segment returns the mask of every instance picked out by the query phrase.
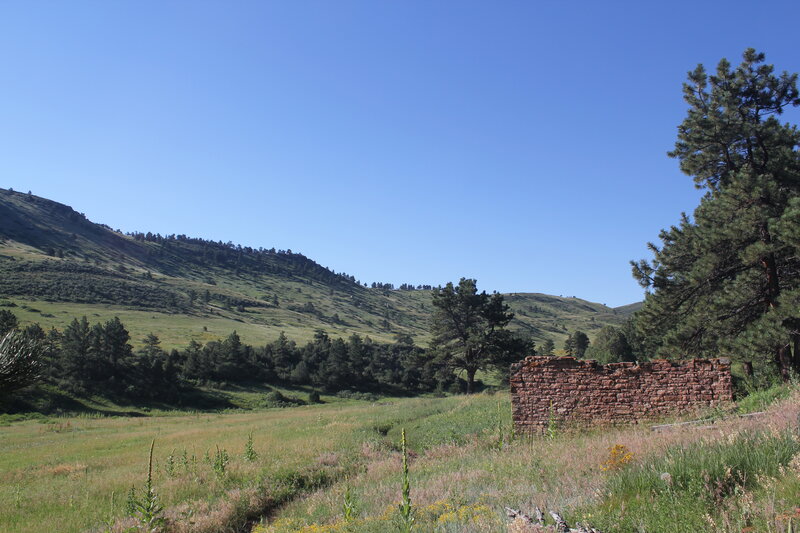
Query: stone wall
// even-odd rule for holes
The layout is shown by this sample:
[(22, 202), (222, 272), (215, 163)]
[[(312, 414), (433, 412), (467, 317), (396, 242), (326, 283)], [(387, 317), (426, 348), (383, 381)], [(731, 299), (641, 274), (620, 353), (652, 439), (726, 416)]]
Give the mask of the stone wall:
[(517, 431), (526, 432), (540, 431), (547, 427), (551, 417), (557, 422), (594, 422), (607, 423), (623, 421), (634, 422), (721, 404), (733, 400), (733, 394), (730, 361), (726, 359), (696, 360), (681, 362), (661, 360), (639, 363), (615, 363), (604, 365), (591, 361), (565, 357), (532, 356), (512, 365), (510, 381), (514, 424)]

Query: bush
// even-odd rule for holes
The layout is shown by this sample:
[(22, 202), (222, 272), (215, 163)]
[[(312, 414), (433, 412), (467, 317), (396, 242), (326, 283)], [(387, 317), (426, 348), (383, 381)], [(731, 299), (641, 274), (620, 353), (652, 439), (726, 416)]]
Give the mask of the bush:
[(353, 391), (348, 390), (344, 390), (336, 393), (337, 398), (360, 400), (373, 402), (378, 400), (378, 397), (374, 394), (370, 393)]
[(313, 404), (315, 404), (322, 403), (320, 397), (319, 393), (317, 391), (313, 391), (309, 393), (308, 398), (308, 403)]
[(783, 399), (789, 396), (790, 392), (790, 388), (786, 385), (782, 384), (778, 384), (765, 389), (757, 390), (750, 390), (748, 394), (742, 398), (737, 403), (737, 411), (741, 413), (747, 413), (760, 411), (765, 409), (774, 402), (779, 399)]
[(280, 391), (274, 390), (265, 395), (265, 401), (268, 403), (282, 402), (286, 400), (284, 396)]
[(306, 405), (306, 402), (296, 397), (283, 395), (280, 391), (274, 390), (265, 395), (263, 405), (269, 408), (282, 408)]

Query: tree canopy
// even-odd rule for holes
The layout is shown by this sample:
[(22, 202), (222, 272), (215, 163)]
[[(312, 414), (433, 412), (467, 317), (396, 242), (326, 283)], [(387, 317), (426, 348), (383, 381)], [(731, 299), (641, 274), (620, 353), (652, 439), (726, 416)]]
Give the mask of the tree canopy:
[(510, 363), (524, 357), (525, 344), (505, 328), (514, 316), (500, 294), (496, 293), (489, 295), (484, 291), (478, 294), (476, 280), (461, 278), (457, 287), (450, 282), (443, 288), (434, 289), (432, 297), (433, 311), (431, 328), (433, 336), (431, 347), (435, 352), (438, 359), (454, 370), (467, 372), (467, 393), (473, 392), (476, 371), (497, 368), (507, 369)]
[(680, 224), (660, 232), (661, 245), (649, 244), (654, 258), (632, 263), (634, 276), (648, 291), (643, 309), (636, 316), (636, 330), (650, 356), (729, 356), (756, 361), (764, 368), (777, 368), (785, 380), (800, 361), (800, 166), (798, 151), (800, 133), (796, 126), (778, 120), (785, 108), (800, 105), (796, 74), (775, 74), (773, 65), (764, 64), (765, 55), (748, 48), (741, 64), (734, 69), (726, 59), (721, 60), (714, 75), (709, 75), (701, 65), (689, 74), (683, 90), (689, 110), (679, 129), (675, 148), (669, 155), (679, 160), (682, 172), (693, 177), (695, 186), (706, 191), (692, 218), (683, 213)]
[(626, 361), (634, 361), (632, 349), (624, 332), (619, 328), (612, 326), (605, 326), (596, 334), (594, 340), (585, 352), (586, 358), (598, 360), (601, 364)]
[(577, 330), (569, 335), (564, 344), (564, 352), (568, 355), (583, 358), (590, 343), (588, 336), (583, 331)]

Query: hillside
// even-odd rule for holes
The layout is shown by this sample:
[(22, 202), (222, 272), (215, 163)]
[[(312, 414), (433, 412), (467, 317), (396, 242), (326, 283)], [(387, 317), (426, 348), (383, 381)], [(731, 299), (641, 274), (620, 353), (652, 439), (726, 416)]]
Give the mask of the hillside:
[[(221, 338), (235, 329), (247, 343), (260, 344), (277, 337), (281, 331), (297, 341), (309, 340), (318, 328), (332, 336), (367, 335), (378, 341), (392, 341), (397, 334), (411, 335), (419, 345), (428, 341), (428, 318), (431, 308), (429, 291), (367, 288), (350, 276), (333, 271), (296, 252), (259, 249), (178, 235), (162, 236), (149, 233), (122, 234), (105, 225), (94, 223), (70, 207), (35, 195), (0, 189), (0, 305), (11, 307), (22, 323), (38, 322), (44, 327), (63, 327), (74, 317), (86, 314), (93, 322), (119, 316), (131, 332), (135, 343), (150, 331), (159, 335), (165, 348), (184, 346), (192, 339), (202, 342)], [(516, 316), (512, 327), (525, 332), (539, 342), (549, 338), (559, 347), (569, 332), (579, 328), (591, 335), (605, 324), (619, 324), (627, 318), (627, 309), (614, 309), (584, 300), (531, 293), (513, 293), (506, 297)]]
[(629, 316), (637, 311), (642, 308), (643, 302), (642, 301), (613, 308), (615, 312), (624, 316)]

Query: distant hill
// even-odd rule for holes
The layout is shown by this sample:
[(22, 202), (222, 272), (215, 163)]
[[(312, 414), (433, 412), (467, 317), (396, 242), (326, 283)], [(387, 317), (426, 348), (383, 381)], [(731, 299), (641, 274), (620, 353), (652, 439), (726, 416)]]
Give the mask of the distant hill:
[(643, 302), (636, 302), (634, 303), (622, 306), (616, 307), (614, 309), (617, 313), (627, 317), (631, 315), (643, 307)]
[[(165, 236), (148, 233), (122, 234), (105, 225), (92, 222), (69, 206), (30, 194), (0, 189), (0, 306), (11, 307), (23, 323), (38, 322), (44, 327), (63, 327), (76, 316), (87, 315), (92, 322), (119, 316), (132, 333), (135, 344), (149, 331), (158, 334), (164, 347), (183, 347), (192, 339), (202, 342), (220, 338), (235, 330), (251, 345), (275, 339), (281, 331), (297, 341), (309, 340), (318, 328), (332, 336), (367, 335), (377, 340), (390, 341), (398, 334), (410, 334), (418, 344), (427, 344), (430, 307), (430, 290), (399, 290), (363, 287), (353, 277), (333, 271), (298, 253), (274, 249), (266, 250), (178, 235)], [(515, 292), (505, 297), (516, 314), (513, 327), (530, 335), (539, 343), (549, 337), (559, 346), (570, 332), (578, 328), (591, 335), (605, 324), (621, 324), (636, 304), (614, 309), (581, 299)]]

